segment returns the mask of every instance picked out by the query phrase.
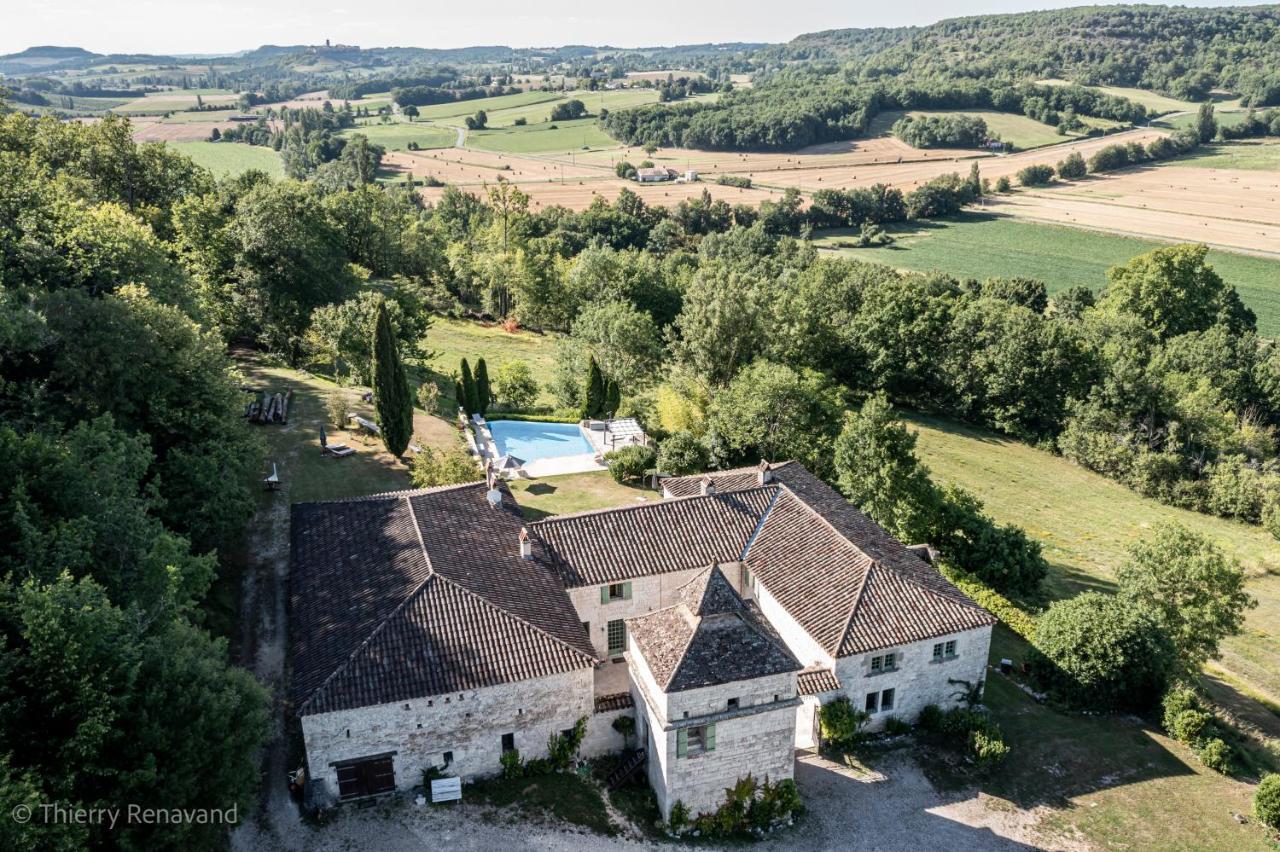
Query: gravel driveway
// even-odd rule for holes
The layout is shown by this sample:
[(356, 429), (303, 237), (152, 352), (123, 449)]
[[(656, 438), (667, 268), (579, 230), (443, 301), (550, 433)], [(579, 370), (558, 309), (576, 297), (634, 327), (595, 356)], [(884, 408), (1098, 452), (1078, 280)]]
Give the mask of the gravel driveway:
[[(755, 846), (735, 845), (736, 849), (783, 850), (896, 850), (915, 852), (940, 849), (971, 850), (1083, 849), (1084, 845), (1040, 836), (1035, 829), (1041, 814), (1020, 810), (967, 791), (944, 795), (935, 790), (907, 753), (886, 756), (877, 772), (858, 773), (821, 758), (801, 755), (796, 764), (796, 778), (809, 812), (797, 826)], [(300, 852), (399, 851), (437, 849), (495, 852), (510, 850), (550, 850), (554, 852), (705, 848), (672, 843), (655, 844), (639, 836), (611, 838), (521, 819), (491, 808), (476, 806), (446, 807), (416, 806), (406, 797), (366, 810), (347, 810), (332, 824), (314, 827), (294, 822), (285, 830), (263, 831), (248, 825), (236, 833), (237, 850), (296, 850)]]

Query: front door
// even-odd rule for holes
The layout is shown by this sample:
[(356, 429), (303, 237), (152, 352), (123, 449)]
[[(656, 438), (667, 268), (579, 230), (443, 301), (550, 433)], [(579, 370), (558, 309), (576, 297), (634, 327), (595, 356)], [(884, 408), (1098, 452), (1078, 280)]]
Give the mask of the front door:
[(349, 799), (395, 791), (395, 777), (392, 756), (383, 756), (342, 763), (336, 767), (340, 799)]

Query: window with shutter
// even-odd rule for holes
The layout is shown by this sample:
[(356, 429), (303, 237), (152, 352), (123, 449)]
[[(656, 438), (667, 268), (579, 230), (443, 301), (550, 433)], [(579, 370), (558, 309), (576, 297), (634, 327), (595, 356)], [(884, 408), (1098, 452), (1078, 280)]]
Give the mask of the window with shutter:
[(676, 744), (676, 753), (677, 757), (686, 757), (688, 753), (688, 729), (680, 729), (677, 731)]
[(713, 722), (705, 727), (704, 746), (706, 751), (714, 751), (716, 747), (716, 726)]

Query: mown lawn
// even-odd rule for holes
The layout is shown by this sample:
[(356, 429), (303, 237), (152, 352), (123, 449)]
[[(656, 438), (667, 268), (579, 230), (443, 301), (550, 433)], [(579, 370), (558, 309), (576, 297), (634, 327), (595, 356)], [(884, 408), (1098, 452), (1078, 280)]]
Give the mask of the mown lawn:
[(979, 497), (995, 520), (1018, 525), (1043, 544), (1052, 569), (1044, 588), (1051, 598), (1067, 597), (1088, 589), (1112, 590), (1116, 570), (1125, 558), (1127, 545), (1145, 535), (1158, 522), (1177, 522), (1205, 534), (1242, 562), (1250, 575), (1249, 588), (1260, 605), (1249, 613), (1243, 633), (1224, 642), (1223, 657), (1215, 666), (1237, 683), (1280, 704), (1280, 543), (1260, 528), (1162, 505), (1061, 458), (1013, 440), (943, 420), (916, 416), (909, 419), (919, 436), (918, 453), (937, 481), (960, 485)]
[[(1050, 806), (1044, 825), (1053, 835), (1080, 836), (1100, 848), (1121, 850), (1150, 849), (1244, 850), (1272, 848), (1257, 823), (1239, 824), (1232, 814), (1251, 814), (1252, 786), (1208, 770), (1184, 747), (1136, 718), (1064, 713), (1034, 701), (1005, 677), (993, 675), (986, 685), (985, 702), (1013, 750), (1006, 763), (977, 785), (982, 793), (997, 800), (991, 806), (998, 810), (1004, 801), (1023, 809)], [(948, 779), (925, 752), (920, 759), (933, 779), (947, 787)], [(993, 648), (1002, 646), (998, 636)]]
[(228, 142), (207, 142), (189, 141), (185, 142), (166, 142), (167, 146), (190, 157), (197, 163), (219, 176), (237, 175), (252, 169), (264, 171), (274, 178), (281, 178), (284, 174), (282, 161), (279, 153), (268, 147)]
[(616, 483), (608, 472), (601, 471), (551, 477), (535, 480), (514, 480), (509, 484), (527, 519), (537, 520), (547, 516), (661, 500), (661, 493), (645, 488), (625, 486)]
[[(938, 269), (958, 277), (1026, 276), (1044, 280), (1051, 293), (1073, 285), (1085, 285), (1099, 292), (1107, 284), (1106, 269), (1168, 243), (1058, 226), (1025, 222), (973, 212), (948, 218), (887, 228), (898, 240), (887, 248), (837, 249), (843, 255), (904, 269), (923, 270)], [(1208, 260), (1225, 280), (1237, 288), (1246, 304), (1256, 312), (1260, 332), (1269, 336), (1280, 336), (1280, 261), (1211, 249)], [(831, 247), (840, 240), (848, 240), (852, 232), (842, 228), (817, 232), (817, 245)]]

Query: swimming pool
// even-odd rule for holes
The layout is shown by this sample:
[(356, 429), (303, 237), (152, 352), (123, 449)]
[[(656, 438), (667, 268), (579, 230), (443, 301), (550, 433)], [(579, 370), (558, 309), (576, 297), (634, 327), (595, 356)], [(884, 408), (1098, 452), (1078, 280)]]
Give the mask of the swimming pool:
[(498, 454), (515, 456), (526, 462), (532, 462), (543, 459), (567, 457), (594, 453), (594, 449), (579, 426), (575, 424), (497, 420), (488, 423)]

